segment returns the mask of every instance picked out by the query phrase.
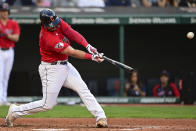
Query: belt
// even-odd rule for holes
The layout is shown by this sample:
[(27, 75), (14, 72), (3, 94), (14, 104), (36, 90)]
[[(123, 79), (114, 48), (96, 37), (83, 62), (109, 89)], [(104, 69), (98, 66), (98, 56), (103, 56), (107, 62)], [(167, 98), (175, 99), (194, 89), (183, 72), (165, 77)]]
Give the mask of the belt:
[(0, 48), (3, 52), (4, 51), (11, 49), (9, 48)]
[(63, 65), (67, 65), (67, 61), (60, 61), (62, 62), (55, 61), (57, 62), (52, 62), (51, 65), (57, 65), (58, 64)]
[(67, 65), (67, 62), (69, 61), (58, 61), (50, 63), (46, 62), (43, 62), (42, 60), (41, 64), (46, 65)]

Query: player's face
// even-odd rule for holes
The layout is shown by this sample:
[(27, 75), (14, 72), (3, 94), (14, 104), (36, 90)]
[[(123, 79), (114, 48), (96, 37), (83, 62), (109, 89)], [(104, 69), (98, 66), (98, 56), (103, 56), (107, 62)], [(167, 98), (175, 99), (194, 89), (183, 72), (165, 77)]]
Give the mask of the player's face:
[(161, 83), (166, 84), (168, 83), (169, 79), (169, 77), (164, 75), (163, 74), (160, 78)]
[(0, 11), (0, 17), (3, 19), (7, 19), (8, 17), (8, 11)]

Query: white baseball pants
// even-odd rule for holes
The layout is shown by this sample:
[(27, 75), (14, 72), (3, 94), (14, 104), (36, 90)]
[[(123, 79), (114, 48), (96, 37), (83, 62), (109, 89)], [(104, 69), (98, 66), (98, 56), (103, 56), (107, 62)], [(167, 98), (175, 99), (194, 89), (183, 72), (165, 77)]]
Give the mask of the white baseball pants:
[(14, 49), (12, 48), (8, 49), (10, 50), (5, 50), (5, 51), (0, 49), (0, 103), (3, 103), (7, 101), (7, 97), (8, 83), (9, 78), (11, 70), (12, 70), (12, 68), (14, 60)]
[(15, 117), (18, 118), (25, 115), (29, 115), (34, 113), (46, 111), (52, 109), (56, 102), (57, 97), (62, 86), (69, 88), (77, 92), (78, 94), (81, 98), (83, 102), (86, 106), (89, 111), (96, 119), (97, 120), (101, 118), (106, 118), (105, 114), (103, 110), (94, 97), (91, 93), (90, 91), (78, 72), (71, 63), (67, 62), (69, 63), (66, 65), (49, 65), (48, 63), (42, 62), (39, 67), (39, 71), (42, 83), (42, 85), (43, 99), (38, 101), (33, 102), (15, 107), (12, 111)]

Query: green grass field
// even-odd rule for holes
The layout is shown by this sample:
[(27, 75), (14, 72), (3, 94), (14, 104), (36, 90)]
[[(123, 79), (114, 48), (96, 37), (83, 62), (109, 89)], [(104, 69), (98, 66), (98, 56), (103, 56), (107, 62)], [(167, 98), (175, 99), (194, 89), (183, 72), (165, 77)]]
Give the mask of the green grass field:
[[(196, 106), (105, 106), (104, 109), (108, 118), (179, 118), (192, 119), (196, 119)], [(81, 106), (67, 106), (60, 105), (56, 106), (51, 110), (47, 112), (38, 113), (30, 116), (26, 116), (29, 118), (33, 118), (37, 117), (42, 118), (84, 118), (92, 117), (92, 115), (88, 112), (86, 108)], [(7, 106), (0, 106), (0, 117), (3, 118), (6, 116), (8, 108)]]

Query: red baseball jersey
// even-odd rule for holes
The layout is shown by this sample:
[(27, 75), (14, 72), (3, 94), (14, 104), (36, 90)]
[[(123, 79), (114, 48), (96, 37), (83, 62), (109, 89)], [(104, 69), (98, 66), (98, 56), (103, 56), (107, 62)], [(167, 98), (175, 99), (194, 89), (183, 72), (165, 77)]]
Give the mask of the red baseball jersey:
[[(16, 34), (20, 35), (20, 29), (18, 23), (14, 20), (8, 19), (7, 23), (6, 24), (5, 26), (0, 20), (0, 29), (5, 31), (7, 34)], [(6, 37), (2, 35), (0, 35), (0, 48), (6, 48), (15, 47), (15, 43), (14, 42), (10, 40)]]
[(46, 28), (42, 27), (39, 35), (40, 48), (41, 60), (42, 61), (51, 63), (57, 61), (63, 61), (68, 59), (68, 55), (64, 54), (61, 54), (62, 51), (67, 48), (70, 44), (70, 40), (75, 42), (85, 47), (88, 45), (88, 44), (84, 37), (76, 31), (72, 29), (70, 25), (69, 25), (61, 19), (60, 18), (60, 22), (57, 26), (56, 30), (52, 32), (48, 31)]

